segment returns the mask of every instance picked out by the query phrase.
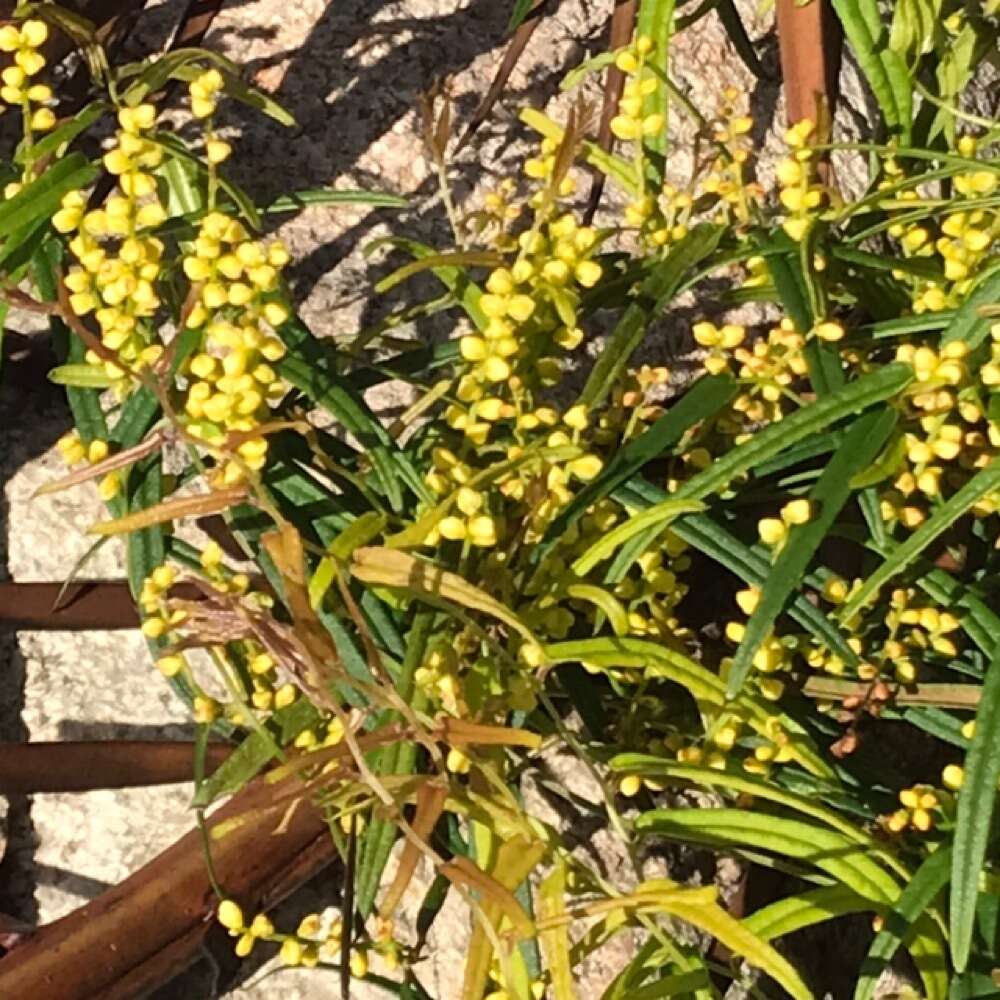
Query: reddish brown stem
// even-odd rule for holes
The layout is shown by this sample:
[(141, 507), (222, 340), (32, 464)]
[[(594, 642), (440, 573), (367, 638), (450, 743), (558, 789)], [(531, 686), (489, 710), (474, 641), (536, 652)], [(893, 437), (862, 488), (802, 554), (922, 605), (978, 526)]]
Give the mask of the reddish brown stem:
[[(189, 741), (176, 742), (124, 740), (120, 741), (102, 741), (18, 743), (0, 743), (0, 794), (31, 794), (53, 792), (75, 792), (114, 788), (141, 787), (190, 781), (194, 774), (194, 743)], [(205, 772), (210, 775), (225, 760), (231, 750), (227, 744), (210, 744), (205, 751)]]
[(139, 617), (127, 584), (121, 581), (78, 581), (67, 587), (57, 608), (55, 604), (63, 585), (59, 583), (20, 583), (8, 582), (0, 583), (0, 628), (47, 630), (125, 629), (139, 627)]
[[(601, 149), (610, 152), (615, 143), (610, 124), (617, 111), (624, 84), (624, 73), (612, 64), (606, 71), (602, 109), (598, 132), (597, 142)], [(609, 49), (614, 50), (627, 45), (634, 31), (637, 12), (637, 0), (620, 0), (613, 12), (610, 24)], [(588, 225), (596, 213), (603, 191), (606, 176), (596, 170), (593, 175), (584, 219)]]
[[(200, 831), (194, 829), (150, 863), (72, 914), (40, 929), (0, 961), (0, 997), (57, 997), (61, 1000), (115, 1000), (144, 995), (185, 968), (195, 958), (212, 921), (216, 902), (208, 877)], [(336, 853), (328, 830), (319, 812), (302, 800), (287, 816), (287, 803), (274, 803), (272, 787), (260, 779), (249, 785), (208, 820), (210, 837), (223, 821), (240, 817), (219, 839), (211, 841), (215, 872), (227, 896), (238, 900), (248, 915), (270, 907), (331, 861)]]
[(777, 22), (781, 64), (786, 104), (786, 117), (790, 124), (807, 118), (820, 124), (823, 117), (831, 115), (838, 96), (838, 83), (842, 45), (841, 27), (827, 0), (817, 0), (804, 6), (798, 6), (795, 0), (777, 0)]

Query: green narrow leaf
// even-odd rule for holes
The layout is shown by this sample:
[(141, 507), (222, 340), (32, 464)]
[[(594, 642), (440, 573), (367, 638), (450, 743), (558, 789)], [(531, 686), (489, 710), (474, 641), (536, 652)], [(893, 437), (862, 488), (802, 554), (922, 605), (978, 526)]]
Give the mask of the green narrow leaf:
[[(164, 525), (155, 524), (137, 531), (130, 532), (127, 538), (127, 561), (129, 582), (133, 595), (137, 598), (145, 580), (155, 568), (162, 564), (165, 558)], [(135, 463), (128, 472), (129, 502), (129, 512), (136, 513), (154, 507), (163, 500), (162, 483), (162, 456), (157, 453)]]
[(829, 875), (861, 896), (880, 906), (891, 904), (899, 897), (900, 886), (888, 872), (873, 860), (867, 847), (852, 841), (841, 834), (810, 823), (772, 815), (762, 815), (739, 809), (719, 809), (680, 808), (655, 810), (641, 814), (635, 821), (636, 832), (666, 836), (676, 840), (722, 848), (749, 848), (763, 850), (804, 861)]
[(281, 728), (280, 736), (275, 736), (266, 729), (255, 730), (233, 751), (213, 774), (206, 779), (197, 790), (191, 805), (199, 808), (206, 807), (219, 798), (238, 790), (259, 773), (272, 760), (282, 756), (281, 745), (291, 741), (297, 734), (315, 723), (319, 717), (315, 708), (304, 698), (275, 713), (273, 719)]
[(528, 14), (536, 4), (536, 0), (515, 0), (511, 12), (511, 16), (507, 26), (507, 33), (512, 32), (524, 21)]
[(784, 251), (767, 254), (767, 267), (782, 305), (798, 331), (804, 335), (811, 330), (815, 322), (804, 285), (804, 281), (799, 263), (797, 250)]
[[(482, 332), (490, 322), (478, 305), (482, 294), (481, 289), (469, 278), (463, 269), (452, 265), (442, 265), (431, 268), (432, 272), (456, 299), (474, 325)], [(433, 248), (413, 240), (394, 238), (387, 242), (404, 250), (419, 260), (436, 253)], [(457, 357), (457, 343), (450, 343), (447, 347), (456, 351)], [(374, 247), (367, 247), (365, 252), (370, 252)]]
[(903, 542), (891, 550), (883, 562), (841, 608), (838, 615), (840, 622), (849, 623), (873, 596), (893, 577), (904, 569), (932, 543), (966, 513), (984, 496), (1000, 488), (1000, 461), (994, 461), (982, 469), (947, 501), (937, 508), (933, 514)]
[(851, 494), (850, 478), (871, 463), (897, 423), (895, 410), (884, 408), (864, 415), (853, 424), (809, 495), (812, 516), (809, 522), (790, 529), (790, 537), (777, 558), (763, 586), (759, 600), (747, 624), (744, 636), (734, 656), (727, 680), (727, 694), (731, 697), (741, 688), (751, 668), (754, 656), (770, 633), (790, 594), (799, 587), (802, 576)]
[(0, 203), (0, 237), (7, 237), (41, 219), (48, 219), (57, 211), (64, 196), (69, 192), (84, 188), (96, 178), (98, 170), (82, 153), (74, 152), (55, 163), (36, 180), (22, 188), (15, 196)]
[(402, 484), (407, 485), (420, 500), (432, 500), (427, 487), (407, 456), (399, 448), (359, 393), (330, 366), (322, 349), (305, 326), (293, 317), (276, 331), (290, 351), (275, 366), (279, 374), (315, 402), (330, 412), (370, 455), (372, 463), (393, 509), (402, 510)]
[(663, 894), (664, 911), (699, 928), (753, 966), (762, 970), (796, 1000), (813, 1000), (813, 995), (794, 968), (781, 954), (747, 928), (746, 924), (735, 919), (715, 902), (709, 905), (694, 900), (702, 890), (688, 889)]
[(700, 501), (676, 500), (671, 498), (648, 508), (639, 514), (635, 514), (606, 534), (602, 536), (581, 555), (572, 565), (573, 572), (578, 576), (585, 576), (596, 564), (609, 557), (636, 534), (649, 530), (658, 533), (664, 529), (678, 516), (703, 510), (704, 506)]
[[(769, 725), (773, 725), (773, 710), (760, 699), (744, 691), (732, 702), (726, 702), (724, 684), (716, 674), (679, 652), (650, 641), (625, 637), (601, 637), (552, 643), (544, 648), (546, 660), (553, 665), (571, 662), (606, 669), (639, 668), (684, 687), (696, 701), (720, 708), (736, 706), (753, 729), (766, 735)], [(812, 774), (834, 779), (834, 772), (823, 759), (810, 737), (789, 719), (782, 717), (789, 734), (788, 749), (803, 767)]]
[(982, 307), (996, 304), (1000, 299), (1000, 266), (986, 276), (967, 297), (942, 335), (941, 346), (957, 341), (965, 343), (970, 349), (974, 349), (985, 340), (989, 333), (991, 324), (996, 322), (995, 318), (979, 314)]
[(405, 197), (387, 192), (319, 187), (299, 190), (291, 193), (279, 196), (261, 210), (266, 214), (276, 214), (296, 211), (309, 206), (337, 204), (365, 205), (380, 208), (405, 208), (409, 203)]
[(702, 377), (668, 408), (667, 412), (618, 452), (597, 478), (583, 488), (553, 522), (533, 554), (534, 561), (540, 561), (566, 531), (587, 509), (604, 496), (609, 495), (650, 461), (662, 454), (678, 442), (688, 430), (717, 413), (730, 402), (738, 390), (734, 380), (727, 375)]
[(770, 781), (764, 781), (742, 774), (727, 772), (697, 765), (686, 764), (648, 754), (624, 753), (615, 756), (609, 763), (610, 768), (617, 773), (628, 773), (658, 779), (667, 778), (703, 787), (726, 789), (733, 792), (749, 795), (755, 799), (776, 804), (822, 822), (856, 843), (866, 845), (872, 854), (879, 854), (889, 866), (905, 874), (904, 869), (869, 835), (834, 810), (810, 797), (786, 790)]
[(665, 81), (669, 74), (669, 56), (674, 8), (674, 0), (641, 0), (636, 27), (636, 35), (650, 38), (653, 42), (653, 51), (645, 58), (658, 70), (656, 91), (645, 98), (643, 116), (657, 114), (663, 117), (664, 127), (654, 135), (646, 139), (645, 144), (655, 153), (662, 155), (666, 152), (667, 130), (668, 94)]
[(972, 944), (980, 876), (983, 869), (995, 805), (1000, 768), (1000, 741), (996, 738), (1000, 727), (1000, 649), (991, 661), (985, 676), (971, 745), (965, 761), (965, 777), (958, 794), (951, 877), (950, 908), (950, 928), (952, 960), (957, 970), (962, 973), (968, 965)]
[(849, 914), (870, 912), (873, 904), (848, 888), (838, 884), (804, 892), (777, 901), (757, 910), (743, 921), (745, 926), (764, 940), (769, 941), (795, 932), (801, 929)]
[(832, 0), (833, 6), (843, 26), (845, 35), (856, 59), (875, 95), (885, 120), (891, 131), (898, 132), (902, 142), (908, 142), (910, 138), (912, 89), (905, 66), (898, 54), (889, 50), (880, 38), (884, 31), (876, 0)]
[[(949, 878), (952, 860), (950, 847), (940, 847), (924, 860), (890, 911), (884, 915), (884, 927), (875, 937), (863, 962), (854, 995), (854, 1000), (872, 1000), (881, 975), (906, 937), (908, 930), (931, 905)], [(945, 977), (945, 988), (939, 995), (946, 995), (947, 978), (943, 948), (938, 958), (939, 966), (938, 974)]]
[(601, 403), (624, 370), (644, 337), (648, 325), (664, 308), (673, 297), (689, 270), (713, 254), (721, 239), (723, 227), (701, 223), (671, 248), (664, 260), (658, 262), (640, 287), (637, 297), (631, 302), (602, 349), (579, 398), (579, 402), (589, 407), (595, 407)]
[[(540, 931), (539, 938), (551, 981), (553, 1000), (575, 1000), (570, 953), (569, 920), (563, 923), (556, 923), (551, 929)], [(536, 914), (540, 920), (548, 919), (561, 920), (566, 913), (565, 897), (566, 893), (566, 869), (563, 861), (558, 858), (553, 870), (543, 881), (538, 889), (539, 901)]]
[[(356, 904), (363, 917), (370, 914), (398, 832), (396, 825), (388, 820), (375, 818), (365, 832), (360, 854), (355, 891)], [(406, 651), (400, 675), (396, 683), (400, 697), (409, 704), (413, 696), (415, 673), (422, 663), (432, 631), (435, 615), (434, 610), (419, 609), (415, 615), (407, 641)], [(373, 766), (376, 774), (409, 774), (416, 765), (417, 745), (411, 740), (388, 748), (382, 752)], [(394, 713), (387, 713), (382, 725), (390, 721)]]
[(102, 101), (96, 101), (89, 104), (77, 114), (40, 139), (36, 139), (29, 147), (18, 147), (18, 151), (15, 155), (15, 162), (28, 165), (46, 157), (53, 155), (96, 122), (100, 117), (109, 111), (109, 105)]
[(896, 394), (913, 379), (913, 370), (904, 364), (892, 363), (854, 381), (791, 414), (779, 422), (764, 427), (743, 444), (735, 448), (701, 472), (680, 486), (673, 496), (702, 499), (724, 487), (738, 476), (748, 471), (761, 462), (776, 455), (792, 445), (827, 427), (848, 415), (859, 412)]

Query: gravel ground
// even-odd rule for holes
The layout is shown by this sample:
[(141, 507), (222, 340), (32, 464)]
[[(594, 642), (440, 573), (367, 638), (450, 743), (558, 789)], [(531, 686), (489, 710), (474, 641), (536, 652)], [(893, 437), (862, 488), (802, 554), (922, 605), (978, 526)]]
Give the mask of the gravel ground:
[[(303, 0), (228, 2), (207, 43), (245, 65), (250, 77), (294, 113), (299, 125), (289, 131), (259, 116), (234, 112), (229, 124), (237, 146), (236, 177), (263, 201), (279, 191), (323, 185), (380, 189), (405, 194), (411, 206), (401, 214), (355, 207), (312, 207), (278, 227), (296, 257), (290, 274), (305, 317), (322, 336), (346, 335), (384, 315), (390, 304), (370, 298), (370, 283), (389, 268), (381, 252), (367, 259), (364, 245), (393, 231), (443, 246), (449, 238), (431, 166), (418, 145), (415, 99), (437, 77), (451, 76), (458, 127), (468, 120), (499, 62), (509, 5), (491, 0), (358, 0), (350, 4)], [(6, 853), (0, 866), (0, 912), (45, 923), (73, 909), (162, 850), (190, 826), (188, 786), (127, 792), (40, 796), (6, 803)], [(0, 738), (22, 740), (123, 737), (182, 738), (189, 734), (183, 709), (151, 669), (139, 634), (24, 633), (0, 636)], [(0, 522), (0, 574), (19, 581), (63, 579), (88, 549), (82, 532), (102, 511), (91, 486), (34, 500), (31, 493), (61, 468), (52, 444), (69, 426), (68, 412), (58, 393), (39, 379), (46, 362), (40, 338), (18, 337), (26, 328), (12, 317), (0, 402), (0, 480), (4, 485)], [(545, 104), (565, 70), (600, 48), (607, 1), (565, 0), (535, 35), (494, 117), (453, 165), (452, 177), (460, 203), (500, 177), (515, 174), (528, 142), (514, 115), (522, 103)], [(713, 15), (676, 41), (674, 75), (703, 110), (712, 110), (718, 89), (730, 82), (745, 90), (760, 121), (760, 144), (773, 134), (777, 90), (773, 82), (755, 82), (740, 65)], [(240, 978), (224, 995), (235, 998), (324, 998), (339, 995), (329, 976), (266, 968)], [(439, 1000), (456, 1000), (466, 929), (466, 916), (457, 912), (442, 920), (424, 982)], [(158, 995), (193, 1000), (219, 995), (206, 964)], [(148, 47), (163, 44), (180, 3), (164, 2), (146, 20), (141, 40)], [(113, 541), (90, 558), (85, 576), (122, 576), (122, 549)], [(591, 962), (586, 995), (596, 995), (614, 970), (612, 960)], [(774, 41), (746, 3), (751, 33), (773, 65)], [(392, 392), (375, 401), (389, 411), (403, 400)], [(354, 994), (363, 1000), (383, 993), (361, 986)], [(290, 905), (301, 910), (313, 899), (307, 893)], [(670, 352), (666, 338), (652, 349), (662, 357)], [(682, 157), (671, 162), (682, 173)]]

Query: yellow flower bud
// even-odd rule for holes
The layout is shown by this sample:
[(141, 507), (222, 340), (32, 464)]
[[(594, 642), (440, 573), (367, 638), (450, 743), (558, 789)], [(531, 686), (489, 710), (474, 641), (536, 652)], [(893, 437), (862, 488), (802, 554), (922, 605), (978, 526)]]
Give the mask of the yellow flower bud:
[(764, 518), (758, 522), (758, 534), (764, 544), (770, 547), (776, 546), (783, 542), (787, 533), (787, 529), (783, 521), (775, 518)]
[(626, 775), (621, 780), (619, 784), (619, 790), (621, 794), (627, 797), (634, 797), (642, 789), (642, 779), (636, 775)]
[(217, 911), (217, 918), (219, 922), (230, 931), (241, 931), (244, 927), (244, 916), (241, 908), (235, 901), (227, 899), (220, 902)]
[(158, 659), (156, 665), (159, 671), (166, 677), (173, 677), (180, 673), (185, 667), (185, 662), (182, 656), (178, 655), (168, 655)]
[(802, 525), (808, 523), (811, 517), (811, 506), (809, 501), (805, 499), (797, 499), (790, 502), (783, 507), (781, 511), (781, 517), (784, 522), (789, 525)]

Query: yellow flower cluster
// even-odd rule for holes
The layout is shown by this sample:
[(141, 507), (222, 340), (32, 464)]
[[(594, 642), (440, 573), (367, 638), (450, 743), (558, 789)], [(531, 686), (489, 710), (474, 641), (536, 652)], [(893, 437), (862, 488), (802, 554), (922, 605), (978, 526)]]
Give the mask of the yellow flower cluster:
[(809, 144), (815, 129), (814, 123), (807, 119), (794, 124), (785, 132), (785, 139), (790, 151), (789, 155), (778, 164), (776, 174), (780, 189), (779, 199), (788, 214), (782, 226), (788, 236), (797, 242), (803, 241), (828, 202), (828, 194), (825, 187), (816, 179), (815, 152)]
[(734, 324), (725, 324), (720, 328), (706, 320), (693, 325), (692, 332), (695, 341), (698, 345), (707, 349), (707, 353), (702, 360), (702, 364), (710, 374), (717, 375), (729, 369), (729, 354), (743, 343), (746, 335), (745, 327)]
[[(167, 596), (177, 579), (177, 569), (171, 565), (163, 564), (153, 570), (143, 583), (138, 600), (139, 605), (145, 617), (140, 630), (149, 640), (157, 640), (166, 636), (168, 632), (180, 625), (185, 619), (184, 613), (178, 610), (171, 610), (167, 605)], [(183, 666), (172, 662), (161, 668), (165, 674), (176, 674)]]
[(645, 75), (645, 59), (654, 49), (653, 40), (646, 36), (637, 36), (631, 46), (617, 56), (616, 65), (627, 77), (618, 107), (618, 114), (611, 120), (610, 127), (613, 134), (620, 139), (628, 141), (656, 135), (662, 131), (665, 125), (664, 117), (659, 113), (645, 114), (646, 99), (656, 92), (658, 84), (655, 77)]
[[(601, 277), (601, 266), (590, 258), (598, 244), (598, 235), (592, 227), (580, 227), (574, 215), (566, 213), (524, 233), (518, 239), (520, 251), (511, 267), (496, 268), (489, 277), (479, 305), (488, 322), (481, 333), (462, 336), (459, 347), (464, 360), (470, 363), (471, 371), (462, 378), (458, 393), (460, 401), (473, 404), (485, 398), (488, 386), (508, 382), (516, 368), (523, 379), (534, 381), (535, 374), (544, 382), (554, 383), (561, 377), (557, 360), (545, 355), (556, 345), (570, 351), (580, 343), (583, 334), (576, 324), (579, 289), (593, 287)], [(502, 404), (495, 404), (483, 410), (477, 406), (474, 411), (488, 421), (495, 410), (494, 420), (503, 418)], [(481, 421), (473, 419), (466, 426), (473, 426)]]
[[(333, 961), (339, 958), (342, 933), (342, 921), (337, 917), (324, 931), (324, 922), (319, 913), (306, 914), (300, 921), (295, 934), (277, 933), (274, 923), (265, 913), (258, 913), (248, 923), (239, 904), (229, 898), (219, 902), (216, 913), (217, 921), (236, 939), (235, 954), (242, 958), (250, 954), (258, 941), (280, 942), (280, 959), (287, 966), (316, 967), (323, 958)], [(351, 953), (351, 971), (355, 978), (362, 978), (368, 971), (367, 955), (362, 948)]]
[[(153, 320), (161, 303), (156, 286), (162, 270), (163, 242), (145, 231), (160, 225), (166, 217), (152, 172), (162, 161), (163, 149), (144, 135), (156, 125), (156, 110), (151, 104), (120, 110), (115, 143), (104, 155), (104, 166), (117, 180), (117, 188), (99, 208), (88, 211), (86, 195), (80, 191), (68, 192), (52, 221), (56, 231), (73, 235), (68, 246), (77, 262), (65, 277), (72, 310), (81, 317), (92, 313), (100, 328), (101, 343), (131, 370), (139, 371), (155, 363), (164, 349), (155, 336)], [(88, 350), (87, 361), (114, 379), (119, 397), (127, 392), (129, 384), (124, 368)]]
[[(57, 121), (53, 110), (47, 106), (53, 99), (52, 89), (47, 84), (31, 83), (31, 78), (37, 76), (46, 65), (46, 59), (39, 49), (48, 40), (49, 32), (46, 22), (36, 19), (27, 19), (18, 27), (10, 23), (0, 28), (0, 52), (13, 54), (13, 62), (0, 72), (0, 100), (21, 110), (24, 120), (25, 135), (30, 143), (32, 133), (50, 131)], [(16, 184), (5, 192), (6, 197), (11, 197), (21, 186)]]
[[(66, 464), (72, 466), (84, 462), (94, 465), (109, 457), (109, 443), (101, 439), (94, 439), (85, 447), (77, 430), (73, 430), (57, 440), (56, 446)], [(121, 477), (119, 472), (114, 471), (103, 476), (98, 484), (99, 495), (104, 501), (109, 501), (119, 494), (121, 487)]]
[(713, 140), (720, 151), (700, 185), (701, 193), (717, 198), (719, 209), (716, 213), (716, 221), (746, 224), (751, 220), (753, 206), (762, 201), (764, 194), (762, 186), (746, 179), (752, 146), (750, 135), (753, 128), (753, 119), (745, 112), (745, 96), (734, 87), (724, 89), (713, 129)]
[(288, 319), (287, 308), (274, 299), (281, 270), (290, 258), (286, 249), (279, 241), (267, 247), (250, 238), (242, 223), (220, 212), (212, 212), (203, 219), (191, 252), (183, 260), (184, 273), (198, 289), (198, 300), (187, 319), (188, 328), (204, 330), (201, 347), (184, 366), (189, 382), (185, 407), (191, 433), (210, 442), (230, 432), (241, 432), (246, 438), (235, 448), (240, 460), (225, 462), (213, 481), (228, 486), (243, 479), (245, 467), (256, 471), (265, 465), (268, 444), (265, 436), (250, 435), (283, 396), (286, 388), (271, 365), (283, 357), (287, 349), (273, 331)]
[[(989, 464), (1000, 445), (1000, 430), (987, 416), (983, 401), (989, 392), (994, 376), (1000, 377), (1000, 368), (995, 373), (990, 361), (974, 372), (968, 364), (969, 345), (955, 340), (937, 349), (931, 345), (903, 344), (897, 349), (896, 359), (913, 367), (915, 378), (906, 395), (904, 446), (901, 468), (896, 471), (891, 488), (881, 494), (882, 519), (912, 531), (927, 518), (928, 507), (939, 500), (949, 487), (958, 487), (973, 473)], [(989, 495), (980, 500), (972, 510), (977, 516), (985, 516), (997, 510), (997, 496)]]
[(775, 327), (771, 328), (765, 338), (757, 341), (750, 347), (737, 347), (733, 352), (733, 360), (738, 364), (737, 375), (745, 389), (733, 402), (732, 409), (743, 418), (736, 427), (743, 423), (753, 425), (766, 421), (774, 422), (781, 419), (786, 409), (783, 405), (790, 387), (807, 373), (808, 367), (804, 353), (806, 338), (795, 327), (791, 320), (786, 317)]
[(224, 83), (221, 73), (215, 69), (210, 69), (201, 74), (189, 84), (189, 94), (192, 112), (196, 118), (205, 120), (204, 142), (206, 159), (213, 169), (231, 156), (232, 148), (229, 143), (220, 138), (211, 127), (210, 121), (215, 112)]
[(892, 834), (899, 834), (909, 829), (924, 833), (932, 829), (935, 823), (935, 815), (940, 809), (940, 797), (930, 785), (916, 785), (899, 792), (901, 808), (886, 817), (882, 817), (882, 822), (885, 829)]
[[(962, 207), (962, 200), (976, 204), (996, 193), (1000, 180), (993, 170), (973, 168), (955, 175), (952, 181), (958, 208), (944, 216), (938, 224), (926, 219), (894, 223), (889, 229), (889, 235), (898, 240), (903, 256), (939, 264), (943, 273), (941, 278), (916, 276), (901, 269), (894, 271), (895, 278), (911, 286), (914, 313), (920, 313), (959, 308), (985, 265), (989, 265), (1000, 231), (1000, 212), (994, 207)], [(893, 199), (884, 206), (889, 210), (905, 210), (918, 206), (921, 198), (915, 189), (894, 190), (894, 186), (906, 182), (905, 171), (893, 160), (886, 164), (887, 179), (882, 183), (882, 189), (892, 189)], [(958, 153), (972, 159), (977, 153), (977, 142), (973, 136), (963, 136), (958, 143)]]

